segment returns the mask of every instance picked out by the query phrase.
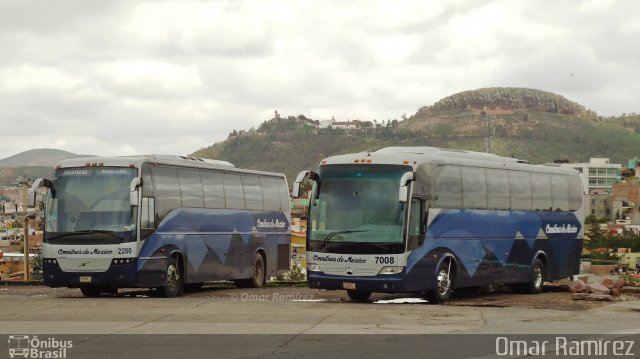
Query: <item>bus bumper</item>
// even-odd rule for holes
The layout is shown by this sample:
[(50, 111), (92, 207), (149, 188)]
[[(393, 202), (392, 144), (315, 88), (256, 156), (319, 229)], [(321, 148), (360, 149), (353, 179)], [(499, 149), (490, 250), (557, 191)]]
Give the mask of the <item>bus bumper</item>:
[(43, 280), (44, 284), (50, 287), (68, 287), (73, 288), (83, 286), (103, 286), (126, 287), (134, 287), (137, 281), (136, 263), (131, 264), (117, 265), (112, 265), (106, 272), (63, 272), (57, 264), (45, 264), (43, 267)]
[(138, 263), (111, 265), (107, 271), (101, 272), (65, 272), (56, 264), (44, 264), (43, 269), (43, 282), (46, 286), (53, 287), (64, 287), (75, 288), (83, 286), (104, 286), (126, 288), (150, 288), (162, 286), (166, 283), (166, 261), (156, 261), (152, 261), (153, 265), (144, 265), (142, 270), (138, 270)]
[(392, 275), (381, 275), (370, 277), (353, 277), (329, 275), (317, 272), (308, 272), (307, 279), (309, 288), (331, 290), (354, 290), (367, 292), (390, 293), (395, 293), (406, 292), (404, 274)]

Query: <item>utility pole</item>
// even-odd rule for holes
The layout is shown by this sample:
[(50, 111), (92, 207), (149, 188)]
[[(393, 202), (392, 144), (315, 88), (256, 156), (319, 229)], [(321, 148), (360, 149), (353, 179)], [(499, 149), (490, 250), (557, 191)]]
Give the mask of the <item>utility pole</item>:
[(27, 210), (28, 205), (27, 196), (27, 191), (28, 179), (23, 178), (21, 182), (22, 205), (23, 209), (24, 217), (24, 226), (23, 230), (24, 248), (24, 281), (28, 283), (30, 279), (29, 266), (29, 259), (30, 261), (29, 252), (29, 244), (28, 240), (29, 222)]
[(492, 129), (492, 123), (491, 118), (488, 113), (485, 112), (485, 118), (487, 122), (487, 136), (485, 139), (485, 145), (486, 151), (487, 153), (491, 153), (492, 149), (491, 149)]

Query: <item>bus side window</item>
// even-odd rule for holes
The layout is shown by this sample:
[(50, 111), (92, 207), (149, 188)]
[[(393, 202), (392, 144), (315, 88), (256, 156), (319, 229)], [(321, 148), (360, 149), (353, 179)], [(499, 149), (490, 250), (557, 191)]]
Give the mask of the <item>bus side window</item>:
[(582, 208), (583, 192), (582, 182), (579, 177), (573, 176), (568, 178), (569, 192), (569, 205), (571, 211), (576, 211)]
[(281, 211), (285, 211), (289, 209), (290, 207), (290, 200), (289, 191), (285, 182), (284, 178), (280, 179), (280, 177), (277, 182), (278, 189), (280, 197), (280, 209)]
[(175, 209), (181, 207), (181, 193), (178, 184), (177, 172), (174, 167), (164, 166), (158, 166), (151, 169), (154, 185), (155, 186), (154, 190), (156, 201), (156, 222), (160, 223), (165, 216)]
[(462, 181), (460, 167), (445, 165), (437, 168), (435, 174), (435, 192), (436, 196), (435, 201), (435, 206), (442, 208), (462, 208)]
[(245, 208), (251, 210), (260, 210), (264, 209), (264, 204), (263, 193), (259, 178), (253, 175), (242, 175), (241, 178), (243, 186), (245, 197)]
[(225, 193), (226, 204), (226, 208), (233, 209), (245, 209), (245, 196), (240, 175), (234, 174), (226, 174), (226, 172), (223, 176), (223, 181)]
[(411, 202), (410, 216), (409, 220), (408, 229), (408, 239), (407, 250), (411, 250), (417, 248), (424, 241), (425, 237), (425, 233), (424, 222), (422, 218), (424, 214), (424, 201), (417, 198), (413, 198)]
[(557, 211), (569, 211), (570, 207), (570, 197), (569, 192), (568, 181), (567, 176), (561, 175), (552, 175), (551, 178), (552, 205), (552, 210)]
[(265, 177), (261, 177), (259, 178), (262, 189), (264, 200), (264, 209), (271, 211), (279, 211), (281, 208), (279, 189), (275, 178)]

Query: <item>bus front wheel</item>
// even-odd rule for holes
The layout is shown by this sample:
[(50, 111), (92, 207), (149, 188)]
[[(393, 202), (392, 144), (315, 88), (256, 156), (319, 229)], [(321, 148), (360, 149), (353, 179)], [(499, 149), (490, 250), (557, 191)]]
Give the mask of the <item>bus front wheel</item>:
[(426, 298), (430, 304), (440, 304), (449, 300), (453, 291), (454, 283), (454, 271), (453, 269), (454, 263), (452, 259), (448, 259), (443, 261), (438, 267), (435, 280), (435, 288), (426, 292)]
[(183, 291), (183, 279), (181, 267), (175, 257), (170, 257), (168, 265), (166, 274), (167, 278), (166, 285), (158, 288), (158, 294), (162, 297), (168, 298), (180, 296)]
[(544, 282), (546, 278), (546, 268), (545, 264), (542, 259), (538, 257), (535, 261), (533, 269), (533, 277), (531, 281), (526, 283), (519, 284), (514, 287), (515, 291), (520, 293), (537, 294), (542, 292), (544, 287)]

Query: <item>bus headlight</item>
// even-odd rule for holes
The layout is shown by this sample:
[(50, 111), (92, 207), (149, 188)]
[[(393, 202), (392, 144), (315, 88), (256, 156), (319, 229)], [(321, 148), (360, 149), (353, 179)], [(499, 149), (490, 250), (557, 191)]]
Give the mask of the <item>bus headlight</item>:
[(383, 275), (391, 275), (400, 273), (403, 271), (404, 267), (400, 266), (385, 266), (387, 267), (383, 267), (378, 274)]
[(309, 263), (311, 264), (307, 264), (307, 271), (312, 272), (317, 272), (321, 271), (320, 267), (319, 265), (314, 263)]

